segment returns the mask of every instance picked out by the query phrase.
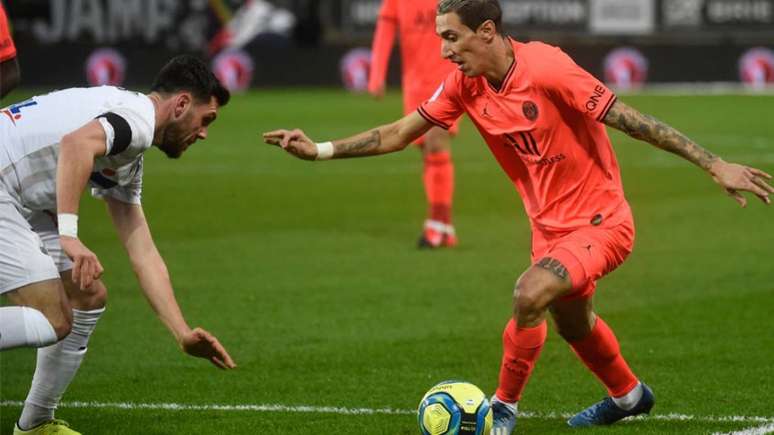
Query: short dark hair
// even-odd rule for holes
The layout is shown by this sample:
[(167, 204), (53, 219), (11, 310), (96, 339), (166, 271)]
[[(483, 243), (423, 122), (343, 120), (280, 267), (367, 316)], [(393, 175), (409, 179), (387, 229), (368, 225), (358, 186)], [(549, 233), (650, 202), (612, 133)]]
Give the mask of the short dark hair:
[(169, 94), (181, 91), (191, 92), (194, 98), (200, 102), (209, 102), (211, 97), (215, 97), (220, 106), (225, 106), (230, 98), (230, 93), (210, 70), (204, 61), (194, 56), (188, 55), (180, 55), (171, 59), (159, 72), (152, 85), (151, 91), (161, 93)]
[(490, 19), (494, 22), (497, 33), (502, 34), (502, 10), (498, 0), (441, 0), (438, 5), (437, 14), (441, 15), (453, 12), (457, 14), (460, 18), (462, 23), (474, 31), (476, 31), (480, 25)]

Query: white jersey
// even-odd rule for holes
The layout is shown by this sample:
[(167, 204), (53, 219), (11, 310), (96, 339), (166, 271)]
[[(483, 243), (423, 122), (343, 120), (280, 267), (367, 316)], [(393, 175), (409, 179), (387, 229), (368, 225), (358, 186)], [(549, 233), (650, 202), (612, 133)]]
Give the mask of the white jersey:
[(140, 204), (142, 184), (142, 154), (151, 146), (155, 127), (155, 110), (150, 98), (142, 94), (113, 87), (104, 86), (91, 88), (73, 88), (35, 97), (0, 110), (0, 202), (11, 202), (26, 215), (37, 210), (56, 212), (56, 173), (60, 142), (63, 136), (76, 130), (94, 119), (98, 119), (106, 134), (106, 155), (95, 159), (90, 181), (92, 195), (99, 198), (110, 197), (127, 203)]

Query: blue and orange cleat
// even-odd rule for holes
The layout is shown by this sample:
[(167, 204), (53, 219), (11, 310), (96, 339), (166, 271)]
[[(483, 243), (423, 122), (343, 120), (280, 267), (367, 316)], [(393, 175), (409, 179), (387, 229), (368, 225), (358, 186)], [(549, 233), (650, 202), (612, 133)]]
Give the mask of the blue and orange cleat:
[(608, 397), (584, 410), (568, 420), (567, 423), (570, 427), (583, 427), (603, 425), (609, 425), (627, 417), (643, 414), (648, 414), (654, 405), (655, 401), (655, 397), (651, 389), (646, 384), (642, 383), (643, 392), (642, 396), (635, 406), (630, 410), (624, 410), (616, 405), (612, 398)]
[(502, 402), (495, 396), (493, 396), (490, 402), (493, 415), (493, 425), (489, 435), (511, 435), (516, 425), (517, 416), (513, 409), (508, 405)]

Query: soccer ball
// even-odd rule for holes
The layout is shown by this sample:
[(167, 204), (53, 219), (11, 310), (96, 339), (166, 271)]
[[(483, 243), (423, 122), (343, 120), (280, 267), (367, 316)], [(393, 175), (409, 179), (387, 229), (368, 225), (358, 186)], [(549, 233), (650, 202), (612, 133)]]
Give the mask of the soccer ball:
[(444, 381), (431, 388), (423, 397), (418, 407), (418, 421), (422, 435), (488, 435), (492, 427), (492, 413), (489, 402), (483, 392), (473, 384), (461, 381)]

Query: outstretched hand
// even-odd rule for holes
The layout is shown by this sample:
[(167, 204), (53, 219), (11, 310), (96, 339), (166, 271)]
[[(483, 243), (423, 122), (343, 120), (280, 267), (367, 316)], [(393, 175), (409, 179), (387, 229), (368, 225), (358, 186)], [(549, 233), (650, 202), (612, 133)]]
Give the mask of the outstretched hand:
[(746, 207), (747, 200), (740, 192), (745, 191), (753, 193), (761, 199), (765, 204), (771, 204), (770, 194), (774, 193), (774, 189), (767, 180), (771, 180), (772, 176), (758, 169), (738, 164), (726, 162), (722, 160), (718, 160), (711, 165), (710, 172), (714, 180), (727, 191), (727, 193), (739, 203), (742, 207)]
[(222, 369), (234, 369), (236, 365), (228, 353), (215, 336), (201, 328), (197, 327), (181, 338), (180, 344), (184, 352), (192, 356), (203, 358), (208, 360), (216, 366)]
[(299, 158), (307, 160), (314, 160), (317, 156), (317, 147), (313, 141), (307, 137), (303, 131), (299, 129), (289, 130), (282, 129), (269, 132), (263, 133), (263, 138), (266, 144), (280, 147), (289, 153)]

